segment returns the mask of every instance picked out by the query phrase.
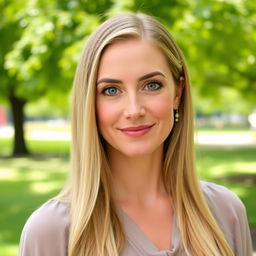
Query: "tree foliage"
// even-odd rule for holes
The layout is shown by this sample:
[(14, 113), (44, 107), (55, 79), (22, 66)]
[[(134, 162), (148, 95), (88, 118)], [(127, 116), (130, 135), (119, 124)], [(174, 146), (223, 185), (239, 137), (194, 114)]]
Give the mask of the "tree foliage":
[[(255, 54), (256, 50), (256, 18), (255, 14), (256, 8), (252, 1), (212, 1), (210, 5), (208, 1), (198, 1), (193, 3), (189, 10), (185, 15), (186, 22), (181, 22), (177, 24), (179, 30), (182, 35), (183, 43), (182, 44), (190, 65), (192, 80), (198, 94), (197, 98), (205, 102), (205, 99), (209, 99), (212, 104), (211, 110), (221, 110), (243, 112), (248, 112), (255, 106), (256, 80), (256, 58)], [(196, 105), (203, 110), (203, 106), (200, 102)]]
[(13, 86), (16, 94), (33, 101), (46, 93), (55, 92), (60, 93), (69, 91), (75, 68), (82, 47), (87, 37), (95, 28), (101, 22), (108, 17), (124, 11), (142, 11), (158, 17), (167, 26), (177, 39), (183, 50), (190, 66), (193, 83), (202, 96), (209, 97), (215, 97), (221, 94), (219, 88), (224, 86), (233, 88), (241, 93), (248, 100), (254, 101), (256, 75), (255, 71), (256, 63), (255, 53), (256, 49), (256, 8), (252, 1), (210, 1), (162, 0), (141, 1), (129, 0), (100, 0), (96, 1), (82, 0), (21, 0), (17, 2), (1, 0), (0, 4), (2, 11), (0, 33), (1, 38), (0, 59), (1, 65), (0, 88), (1, 92), (8, 92)]
[(155, 16), (167, 26), (178, 42), (184, 52), (189, 65), (197, 109), (201, 112), (214, 111), (223, 109), (227, 111), (240, 111), (248, 112), (255, 106), (256, 80), (256, 28), (256, 6), (253, 0), (218, 0), (214, 1), (198, 0), (146, 0), (142, 1), (130, 0), (22, 0), (16, 1), (0, 0), (0, 36), (1, 40), (0, 51), (0, 98), (12, 104), (11, 98), (22, 102), (21, 107), (42, 97), (47, 97), (50, 104), (66, 105), (67, 94), (70, 90), (75, 68), (82, 48), (89, 34), (103, 21), (110, 16), (126, 11), (140, 11)]

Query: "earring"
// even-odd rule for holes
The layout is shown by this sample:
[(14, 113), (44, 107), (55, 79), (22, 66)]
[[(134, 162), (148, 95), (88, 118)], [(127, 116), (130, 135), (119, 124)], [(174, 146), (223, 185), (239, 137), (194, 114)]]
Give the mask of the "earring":
[(175, 122), (179, 122), (179, 118), (180, 116), (178, 110), (179, 109), (175, 109), (175, 115), (174, 113), (175, 121)]

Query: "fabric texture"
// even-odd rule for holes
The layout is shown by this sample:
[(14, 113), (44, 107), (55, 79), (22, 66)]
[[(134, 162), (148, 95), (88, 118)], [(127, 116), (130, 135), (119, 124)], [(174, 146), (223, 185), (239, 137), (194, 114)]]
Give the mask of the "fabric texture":
[[(68, 256), (69, 213), (69, 210), (66, 204), (54, 200), (46, 203), (39, 208), (30, 216), (23, 229), (21, 237), (19, 256)], [(223, 232), (229, 244), (233, 251), (235, 256), (252, 256), (252, 246), (249, 228), (246, 216), (245, 208), (241, 201), (236, 195), (226, 188), (222, 186), (207, 182), (201, 182), (202, 189), (212, 213)], [(177, 226), (176, 218), (174, 215), (172, 226), (172, 250), (158, 250), (154, 245), (144, 234), (133, 221), (122, 209), (118, 208), (117, 213), (123, 225), (127, 240), (124, 248), (120, 256), (182, 256), (186, 255), (182, 251), (179, 245), (180, 241), (179, 230)]]

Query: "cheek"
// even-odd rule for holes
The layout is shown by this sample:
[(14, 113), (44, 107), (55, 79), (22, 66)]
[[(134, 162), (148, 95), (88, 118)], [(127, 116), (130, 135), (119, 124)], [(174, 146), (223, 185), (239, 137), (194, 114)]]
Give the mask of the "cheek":
[(117, 112), (118, 108), (112, 108), (114, 107), (110, 104), (105, 103), (98, 101), (97, 100), (96, 107), (96, 113), (98, 124), (101, 131), (104, 126), (110, 125), (114, 123), (118, 114)]
[(154, 113), (155, 116), (161, 119), (165, 119), (166, 118), (170, 120), (172, 119), (173, 113), (173, 102), (170, 96), (163, 96), (151, 101), (150, 106), (152, 113)]

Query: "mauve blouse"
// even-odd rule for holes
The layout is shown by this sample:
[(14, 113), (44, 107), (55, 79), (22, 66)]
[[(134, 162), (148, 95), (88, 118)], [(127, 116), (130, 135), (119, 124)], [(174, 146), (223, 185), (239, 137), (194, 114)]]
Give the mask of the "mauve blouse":
[[(20, 242), (20, 247), (19, 256), (67, 256), (68, 248), (69, 222), (69, 210), (66, 204), (55, 200), (47, 202), (43, 205), (32, 214), (27, 221), (23, 229)], [(246, 216), (245, 207), (237, 196), (225, 187), (206, 182), (201, 182), (202, 190), (206, 198), (208, 204), (216, 220), (223, 232), (235, 256), (252, 256), (252, 246), (249, 228)], [(181, 250), (180, 245), (179, 231), (175, 216), (173, 217), (172, 236), (172, 250), (158, 250), (154, 245), (144, 234), (127, 214), (118, 207), (117, 213), (123, 225), (126, 237), (126, 244), (120, 256), (185, 256), (185, 252)]]

